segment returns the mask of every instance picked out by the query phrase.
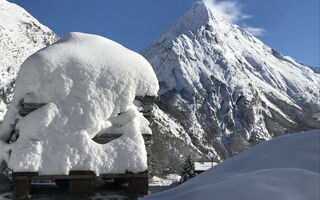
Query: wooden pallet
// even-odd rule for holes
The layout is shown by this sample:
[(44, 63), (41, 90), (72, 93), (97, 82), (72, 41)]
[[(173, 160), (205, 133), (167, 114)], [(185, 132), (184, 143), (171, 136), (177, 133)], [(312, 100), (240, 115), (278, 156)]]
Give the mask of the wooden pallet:
[(32, 181), (41, 181), (46, 180), (54, 181), (58, 187), (59, 186), (68, 188), (69, 194), (72, 195), (92, 195), (95, 193), (94, 189), (96, 179), (113, 179), (115, 183), (119, 183), (119, 187), (123, 183), (128, 183), (126, 188), (124, 188), (128, 194), (142, 195), (146, 195), (148, 191), (148, 173), (147, 171), (139, 173), (112, 174), (101, 174), (97, 176), (94, 172), (90, 171), (70, 171), (69, 175), (40, 175), (36, 172), (12, 172), (13, 191), (13, 195), (17, 198), (26, 198), (31, 195), (32, 195), (31, 186)]

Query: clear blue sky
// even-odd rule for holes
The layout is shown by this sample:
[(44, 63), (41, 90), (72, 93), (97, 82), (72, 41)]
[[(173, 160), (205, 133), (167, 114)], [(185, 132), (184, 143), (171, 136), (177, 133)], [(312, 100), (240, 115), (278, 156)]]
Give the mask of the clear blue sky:
[[(42, 23), (50, 28), (60, 36), (72, 31), (77, 31), (102, 35), (116, 41), (133, 50), (140, 51), (149, 45), (155, 39), (178, 17), (191, 7), (195, 0), (90, 0), (8, 0), (17, 4), (24, 8)], [(236, 0), (236, 6), (241, 6), (241, 12), (252, 17), (236, 22), (241, 26), (259, 27), (264, 30), (263, 34), (257, 37), (269, 46), (280, 51), (283, 55), (288, 55), (294, 58), (298, 61), (313, 66), (320, 66), (319, 49), (320, 44), (319, 39), (319, 0)]]

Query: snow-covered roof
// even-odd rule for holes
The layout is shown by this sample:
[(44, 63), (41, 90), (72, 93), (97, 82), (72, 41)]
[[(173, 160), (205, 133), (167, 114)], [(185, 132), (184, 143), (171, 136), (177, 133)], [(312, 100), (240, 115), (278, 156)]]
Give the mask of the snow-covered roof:
[[(8, 163), (9, 167), (15, 171), (37, 171), (41, 174), (67, 174), (71, 169), (82, 170), (92, 170), (98, 173), (120, 173), (128, 170), (134, 172), (147, 170), (146, 153), (142, 133), (151, 132), (148, 126), (148, 122), (137, 109), (133, 102), (136, 96), (156, 96), (159, 88), (157, 79), (150, 64), (140, 55), (104, 37), (81, 33), (70, 33), (52, 45), (41, 50), (29, 57), (23, 64), (17, 78), (14, 97), (0, 130), (0, 136), (4, 139), (8, 138), (17, 119), (16, 127), (20, 134), (18, 140), (10, 145), (11, 153)], [(28, 103), (45, 103), (45, 105), (24, 117), (19, 116), (18, 109), (22, 100)], [(95, 143), (92, 138), (101, 132), (108, 133), (123, 133), (121, 137), (103, 145)]]
[(216, 165), (218, 164), (215, 162), (194, 162), (195, 170), (198, 171), (203, 171), (207, 170)]

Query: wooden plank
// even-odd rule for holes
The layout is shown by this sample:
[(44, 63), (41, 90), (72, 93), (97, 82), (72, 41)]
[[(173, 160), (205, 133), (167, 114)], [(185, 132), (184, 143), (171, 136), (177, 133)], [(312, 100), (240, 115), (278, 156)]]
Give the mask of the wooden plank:
[(38, 173), (36, 172), (13, 172), (12, 175), (12, 179), (15, 180), (32, 180), (33, 178), (38, 176)]
[(148, 177), (148, 175), (144, 174), (102, 174), (97, 177), (102, 178), (139, 178)]
[(38, 175), (38, 172), (13, 172), (12, 174), (12, 178), (15, 180), (46, 180), (65, 179), (78, 179), (95, 178), (96, 176), (94, 172), (92, 171), (70, 171), (70, 174), (68, 175)]
[(96, 175), (94, 171), (86, 170), (71, 170), (69, 173), (69, 175), (91, 175), (95, 176)]
[(42, 175), (38, 176), (18, 176), (13, 179), (18, 180), (48, 180), (65, 179), (80, 179), (93, 178), (91, 177), (95, 178), (97, 176), (89, 175)]
[(94, 192), (95, 183), (95, 179), (94, 178), (91, 178), (87, 179), (70, 179), (69, 182), (69, 193), (72, 195), (77, 195), (81, 196), (86, 195), (92, 195), (96, 192)]
[(96, 177), (95, 173), (92, 171), (70, 171), (69, 176), (87, 176), (87, 178), (83, 178), (79, 179), (79, 178), (69, 180), (69, 193), (73, 195), (79, 195), (81, 196), (86, 195), (90, 195), (94, 194), (95, 179)]
[(48, 175), (30, 176), (17, 176), (12, 179), (19, 180), (48, 180), (65, 179), (77, 179), (96, 178), (131, 178), (138, 177), (136, 178), (143, 177), (148, 177), (148, 175), (146, 174), (101, 174), (97, 176), (91, 175)]
[(27, 199), (29, 194), (31, 194), (31, 180), (13, 180), (13, 190), (12, 192), (15, 199)]
[(19, 110), (18, 111), (21, 116), (23, 116), (23, 117), (27, 115), (35, 110), (36, 110), (45, 105), (45, 103), (27, 103), (21, 102), (19, 106)]
[(141, 178), (148, 177), (148, 171), (144, 171), (144, 172), (137, 173), (133, 173), (127, 172), (123, 174), (101, 174), (97, 177), (102, 178)]
[(94, 172), (90, 171), (70, 171), (70, 175), (40, 175), (39, 176), (37, 172), (13, 172), (12, 178), (16, 180), (45, 180), (66, 179), (77, 179), (98, 178), (139, 178), (148, 177), (148, 173), (147, 171), (138, 173), (132, 173), (128, 172), (121, 174), (104, 174), (96, 175)]
[[(118, 134), (102, 133), (102, 134), (98, 136), (93, 138), (93, 142), (94, 141), (97, 143), (101, 144), (105, 144), (122, 136), (123, 134), (120, 133)], [(142, 134), (143, 138), (145, 142), (150, 141), (152, 136), (151, 134)]]
[(124, 134), (111, 134), (107, 133), (109, 134), (103, 134), (97, 137), (93, 137), (95, 138), (91, 139), (97, 143), (101, 144), (105, 144), (109, 142), (122, 136)]
[(38, 172), (13, 172), (12, 175), (13, 177), (18, 176), (37, 176), (38, 174)]
[(129, 183), (127, 190), (128, 193), (142, 195), (147, 195), (148, 193), (148, 177), (138, 178), (134, 177), (136, 178), (130, 178), (128, 179)]

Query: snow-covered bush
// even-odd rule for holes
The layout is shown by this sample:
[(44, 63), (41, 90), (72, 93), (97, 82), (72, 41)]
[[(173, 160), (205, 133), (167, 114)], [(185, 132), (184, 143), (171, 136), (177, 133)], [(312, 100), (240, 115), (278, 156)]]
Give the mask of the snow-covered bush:
[[(2, 145), (0, 154), (7, 162), (9, 167), (15, 171), (37, 171), (41, 174), (67, 174), (71, 170), (92, 170), (98, 173), (122, 173), (126, 171), (139, 172), (147, 169), (147, 158), (142, 133), (151, 133), (148, 122), (138, 110), (134, 104), (135, 96), (156, 96), (159, 88), (157, 79), (150, 64), (140, 55), (108, 39), (98, 36), (80, 33), (70, 33), (52, 45), (41, 50), (29, 57), (23, 64), (17, 78), (14, 97), (0, 130), (0, 137), (6, 142), (10, 140), (12, 133), (19, 131), (19, 136), (15, 142)], [(106, 144), (97, 144), (91, 139), (102, 132), (107, 133), (122, 133), (121, 137)], [(43, 106), (24, 116), (19, 115), (19, 108), (23, 102)]]

